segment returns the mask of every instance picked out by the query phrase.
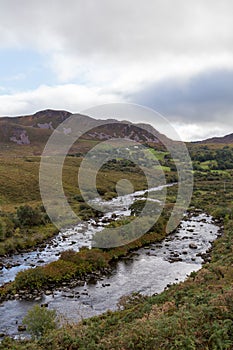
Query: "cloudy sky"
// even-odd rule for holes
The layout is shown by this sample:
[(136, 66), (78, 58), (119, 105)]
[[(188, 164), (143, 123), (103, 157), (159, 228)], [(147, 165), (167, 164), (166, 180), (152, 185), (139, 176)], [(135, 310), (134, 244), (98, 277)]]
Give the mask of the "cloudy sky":
[[(0, 0), (0, 116), (30, 114), (42, 109), (53, 108), (78, 112), (98, 104), (121, 102), (137, 103), (154, 109), (166, 117), (175, 127), (183, 140), (194, 140), (233, 133), (233, 0), (61, 0), (42, 0), (38, 1), (22, 0)], [(158, 130), (160, 125), (154, 125)]]

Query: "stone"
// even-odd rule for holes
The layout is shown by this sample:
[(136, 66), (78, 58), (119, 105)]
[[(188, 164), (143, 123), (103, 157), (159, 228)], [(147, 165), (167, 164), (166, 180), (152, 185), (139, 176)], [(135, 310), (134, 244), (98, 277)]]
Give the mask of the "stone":
[(37, 297), (33, 300), (37, 301), (40, 301), (42, 299), (40, 295), (39, 297)]
[(43, 303), (45, 304), (41, 304), (41, 308), (42, 307), (48, 308), (48, 303)]
[(197, 249), (197, 245), (194, 243), (190, 243), (189, 246), (190, 249)]
[(45, 293), (45, 295), (51, 295), (52, 293), (52, 291), (48, 290), (46, 290)]
[(18, 325), (18, 330), (19, 332), (23, 332), (26, 331), (26, 326), (24, 325)]

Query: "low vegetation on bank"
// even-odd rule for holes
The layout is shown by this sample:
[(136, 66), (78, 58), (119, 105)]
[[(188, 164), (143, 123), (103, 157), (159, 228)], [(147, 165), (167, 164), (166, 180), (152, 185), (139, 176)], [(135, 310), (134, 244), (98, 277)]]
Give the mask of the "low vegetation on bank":
[[(211, 254), (211, 261), (205, 264), (201, 270), (192, 273), (188, 279), (183, 283), (173, 285), (162, 293), (148, 297), (137, 294), (123, 297), (119, 302), (119, 310), (114, 312), (110, 311), (102, 315), (84, 320), (77, 325), (69, 324), (57, 329), (45, 331), (38, 339), (23, 341), (16, 341), (6, 337), (0, 344), (0, 349), (35, 350), (45, 349), (49, 350), (80, 349), (86, 350), (121, 349), (128, 350), (132, 349), (145, 350), (158, 349), (169, 350), (173, 349), (182, 350), (231, 350), (233, 346), (233, 286), (232, 282), (233, 270), (233, 171), (228, 169), (223, 170), (209, 169), (194, 169), (195, 178), (194, 189), (190, 210), (194, 208), (201, 209), (219, 219), (224, 226), (224, 234), (213, 243)], [(70, 278), (106, 267), (114, 260), (126, 254), (131, 250), (153, 241), (162, 239), (165, 234), (160, 226), (159, 230), (154, 229), (140, 239), (121, 247), (112, 249), (83, 249), (78, 253), (71, 251), (63, 253), (58, 261), (44, 267), (32, 269), (22, 272), (17, 275), (15, 283), (2, 289), (2, 297), (12, 288), (17, 289), (27, 287), (39, 288), (48, 283), (59, 284), (65, 278)], [(175, 197), (175, 185), (169, 192), (171, 203)], [(138, 202), (133, 209), (137, 213), (142, 203)], [(165, 210), (164, 219), (170, 213)], [(164, 226), (165, 220), (159, 223)], [(39, 275), (34, 277), (34, 273)]]
[(64, 251), (58, 260), (50, 263), (44, 266), (40, 266), (21, 271), (17, 274), (14, 282), (7, 284), (0, 288), (0, 296), (2, 300), (20, 291), (24, 290), (28, 292), (33, 292), (33, 290), (43, 290), (60, 285), (63, 281), (68, 281), (75, 278), (78, 279), (92, 273), (105, 271), (105, 269), (111, 268), (111, 264), (120, 258), (127, 255), (130, 251), (137, 249), (153, 242), (160, 241), (166, 236), (165, 227), (168, 211), (164, 209), (163, 214), (157, 223), (153, 225), (149, 232), (137, 239), (122, 246), (109, 249), (104, 249), (92, 248), (91, 250), (87, 248), (83, 248), (78, 252), (71, 250)]
[[(142, 350), (161, 349), (168, 350), (172, 349), (185, 350), (205, 349), (209, 350), (232, 349), (233, 345), (233, 287), (232, 283), (233, 267), (233, 220), (227, 213), (224, 217), (224, 234), (213, 245), (211, 262), (206, 264), (200, 271), (192, 273), (190, 277), (183, 283), (177, 284), (160, 294), (147, 297), (136, 294), (122, 298), (119, 302), (119, 311), (106, 313), (100, 316), (85, 320), (77, 325), (68, 325), (56, 330), (48, 332), (39, 339), (32, 341), (26, 341), (16, 342), (6, 337), (0, 345), (0, 349), (49, 349), (53, 350), (76, 349), (90, 350), (101, 349), (135, 349)], [(216, 211), (223, 198), (219, 196), (219, 200), (213, 202), (212, 208)], [(202, 205), (202, 199), (196, 192), (194, 196), (194, 201), (199, 201)], [(214, 189), (216, 184), (208, 184), (209, 190)], [(200, 192), (206, 185), (200, 183)], [(212, 202), (214, 197), (212, 194)]]

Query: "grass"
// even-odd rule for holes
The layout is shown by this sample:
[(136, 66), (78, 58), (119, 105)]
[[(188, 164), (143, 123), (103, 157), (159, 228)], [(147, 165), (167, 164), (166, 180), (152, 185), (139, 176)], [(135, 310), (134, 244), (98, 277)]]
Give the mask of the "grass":
[[(144, 297), (137, 294), (122, 298), (119, 302), (119, 310), (114, 312), (108, 312), (102, 315), (85, 320), (76, 325), (67, 325), (46, 335), (38, 341), (25, 341), (18, 342), (6, 338), (0, 346), (0, 349), (49, 349), (53, 350), (68, 349), (88, 349), (92, 350), (99, 349), (143, 349), (147, 350), (158, 349), (169, 350), (173, 349), (184, 350), (196, 350), (233, 349), (233, 288), (232, 284), (233, 268), (233, 220), (231, 212), (226, 212), (224, 216), (225, 227), (223, 236), (214, 242), (212, 253), (212, 260), (197, 272), (193, 272), (189, 278), (183, 283), (177, 284), (160, 294), (149, 297)], [(218, 181), (214, 182), (203, 181), (199, 179), (195, 184), (196, 188), (193, 197), (193, 204), (204, 210), (213, 212), (222, 207), (224, 202), (226, 208), (231, 208), (233, 196), (232, 184), (227, 197), (223, 191), (216, 197), (215, 192), (218, 188)], [(202, 194), (208, 194), (205, 199)]]
[[(39, 171), (40, 157), (32, 156), (25, 156), (20, 158), (16, 157), (5, 157), (0, 159), (0, 213), (3, 215), (9, 215), (14, 216), (18, 207), (27, 204), (33, 208), (42, 205), (38, 182), (39, 176)], [(95, 216), (95, 212), (86, 205), (85, 209), (80, 200), (80, 191), (78, 185), (78, 171), (82, 158), (69, 156), (65, 160), (63, 171), (63, 185), (66, 196), (69, 203), (78, 216), (84, 219)], [(29, 230), (18, 231), (11, 237), (6, 238), (4, 241), (0, 242), (0, 255), (17, 250), (18, 251), (32, 247), (55, 234), (57, 230), (53, 225), (46, 225), (42, 227), (36, 226)], [(100, 195), (105, 199), (110, 199), (117, 195), (116, 190), (116, 184), (122, 177), (122, 169), (118, 167), (114, 170), (100, 170), (97, 177), (97, 189)], [(133, 168), (128, 171), (124, 171), (124, 178), (129, 180), (132, 184), (135, 191), (143, 188), (147, 189), (147, 182), (145, 177), (137, 168)], [(155, 172), (151, 169), (151, 175)], [(64, 224), (70, 224), (64, 220)]]
[(169, 153), (170, 152), (159, 151), (152, 148), (151, 147), (150, 151), (159, 161), (164, 160), (165, 155), (168, 155)]
[(233, 221), (226, 218), (224, 235), (215, 242), (212, 253), (212, 261), (204, 266), (200, 271), (193, 273), (185, 282), (171, 287), (163, 293), (149, 297), (144, 297), (137, 294), (122, 298), (119, 302), (119, 310), (114, 312), (108, 312), (100, 316), (85, 320), (75, 326), (71, 324), (45, 335), (40, 341), (25, 341), (18, 342), (6, 338), (0, 346), (0, 349), (49, 349), (53, 350), (70, 349), (88, 349), (92, 350), (99, 349), (139, 349), (150, 350), (154, 349), (177, 350), (196, 349), (200, 350), (227, 349), (231, 350), (233, 345), (233, 289), (232, 285), (233, 261)]
[[(160, 294), (147, 297), (136, 294), (122, 298), (119, 302), (119, 310), (114, 312), (108, 312), (102, 315), (85, 320), (77, 324), (68, 324), (60, 329), (48, 333), (38, 341), (16, 341), (6, 337), (0, 345), (0, 349), (15, 349), (19, 350), (32, 349), (40, 350), (45, 349), (51, 350), (76, 349), (90, 350), (119, 349), (158, 350), (231, 350), (233, 346), (233, 286), (232, 282), (233, 266), (233, 171), (227, 171), (228, 176), (227, 180), (224, 172), (220, 171), (208, 172), (195, 172), (194, 189), (191, 206), (201, 209), (213, 215), (224, 223), (224, 234), (214, 242), (211, 253), (212, 259), (197, 272), (193, 272), (185, 282), (171, 286), (169, 289)], [(77, 267), (85, 269), (99, 268), (99, 264), (106, 264), (128, 252), (125, 246), (106, 252), (103, 260), (103, 251), (94, 251), (94, 255), (87, 257), (85, 250), (79, 254), (68, 254), (63, 261), (45, 268), (47, 276), (53, 281), (60, 283), (62, 278), (69, 277), (61, 273), (62, 269), (72, 276), (77, 273)], [(79, 203), (74, 198), (76, 193), (80, 195), (75, 182), (75, 175), (79, 160), (73, 158), (66, 161), (64, 173), (64, 179), (66, 192), (73, 204), (79, 210)], [(106, 192), (114, 194), (114, 187), (120, 173), (113, 169), (111, 178), (103, 176), (111, 173), (102, 171), (98, 181), (97, 186), (104, 197)], [(138, 173), (134, 174), (135, 187), (145, 185)], [(8, 201), (9, 206), (14, 206), (14, 199), (9, 193), (3, 199)], [(170, 198), (175, 197), (175, 188), (168, 188)], [(16, 178), (16, 188), (18, 185), (18, 199), (20, 199), (20, 185)], [(12, 286), (7, 285), (4, 290), (6, 294)], [(44, 275), (36, 269), (42, 280)], [(41, 200), (35, 196), (35, 203)], [(13, 164), (12, 174), (16, 171)], [(222, 183), (226, 178), (225, 188)], [(40, 282), (39, 277), (33, 280)], [(94, 262), (96, 255), (98, 263)], [(130, 249), (137, 248), (131, 245)], [(68, 183), (68, 177), (72, 179)]]

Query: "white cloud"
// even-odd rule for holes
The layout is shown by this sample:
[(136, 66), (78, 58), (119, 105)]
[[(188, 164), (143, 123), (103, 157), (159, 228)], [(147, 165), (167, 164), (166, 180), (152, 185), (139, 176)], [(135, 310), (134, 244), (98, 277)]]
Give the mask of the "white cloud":
[(121, 80), (122, 84), (126, 81), (129, 85), (155, 79), (160, 79), (171, 74), (189, 75), (210, 66), (232, 66), (233, 59), (233, 27), (232, 16), (233, 4), (231, 0), (224, 0), (220, 2), (216, 0), (195, 1), (175, 0), (148, 0), (146, 3), (140, 0), (121, 0), (117, 1), (101, 0), (96, 1), (88, 0), (84, 1), (78, 0), (59, 0), (32, 2), (25, 0), (18, 2), (0, 0), (1, 7), (0, 20), (0, 46), (13, 46), (34, 48), (49, 55), (50, 63), (61, 82), (69, 82), (78, 77), (95, 83), (97, 79), (104, 82), (112, 79)]
[(202, 140), (213, 137), (214, 136), (218, 137), (219, 136), (224, 136), (228, 134), (229, 134), (229, 129), (226, 125), (220, 124), (213, 123), (209, 122), (210, 123), (203, 123), (205, 124), (200, 123), (198, 124), (192, 123), (188, 124), (182, 123), (171, 123), (171, 124), (179, 135), (183, 141), (197, 141)]
[(78, 112), (84, 109), (89, 108), (95, 105), (123, 101), (123, 97), (105, 92), (98, 88), (89, 88), (84, 86), (80, 86), (72, 84), (65, 84), (52, 87), (50, 86), (43, 85), (34, 90), (12, 94), (4, 94), (0, 95), (0, 116), (13, 116), (23, 114), (30, 114), (41, 109), (53, 108), (54, 109), (62, 109), (74, 112)]

